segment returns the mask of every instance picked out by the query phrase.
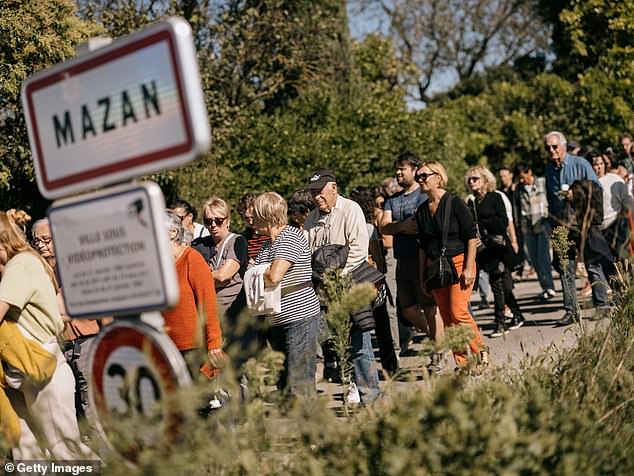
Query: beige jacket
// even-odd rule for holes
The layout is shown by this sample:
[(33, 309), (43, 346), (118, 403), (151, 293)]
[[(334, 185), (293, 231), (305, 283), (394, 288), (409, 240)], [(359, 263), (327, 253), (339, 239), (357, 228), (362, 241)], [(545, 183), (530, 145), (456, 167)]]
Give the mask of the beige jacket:
[(342, 273), (346, 274), (366, 260), (368, 256), (369, 237), (364, 215), (359, 205), (355, 202), (338, 195), (335, 205), (328, 214), (321, 214), (318, 208), (311, 211), (304, 224), (304, 229), (311, 253), (321, 246), (329, 244), (349, 245), (349, 255)]

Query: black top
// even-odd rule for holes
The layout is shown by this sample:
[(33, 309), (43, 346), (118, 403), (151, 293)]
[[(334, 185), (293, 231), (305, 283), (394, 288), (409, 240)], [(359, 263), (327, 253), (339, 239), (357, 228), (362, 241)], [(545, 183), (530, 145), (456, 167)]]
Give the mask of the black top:
[[(450, 193), (446, 192), (441, 198), (435, 214), (432, 216), (427, 199), (418, 208), (415, 215), (418, 225), (418, 239), (420, 247), (424, 250), (427, 256), (433, 259), (439, 256), (441, 252), (442, 230), (442, 223), (447, 199)], [(476, 238), (475, 222), (471, 213), (465, 203), (460, 199), (456, 197), (451, 202), (450, 224), (449, 222), (446, 256), (451, 257), (464, 253), (469, 240)]]
[(483, 240), (487, 244), (486, 235), (492, 236), (496, 235), (500, 235), (504, 237), (507, 248), (501, 247), (492, 247), (486, 246), (484, 250), (477, 254), (477, 262), (479, 267), (483, 270), (490, 273), (497, 273), (504, 270), (503, 263), (503, 259), (510, 248), (510, 243), (507, 238), (507, 233), (508, 217), (502, 196), (496, 192), (488, 192), (482, 198), (470, 199), (468, 203), (469, 207), (476, 217), (478, 227)]
[[(491, 235), (504, 235), (507, 233), (508, 217), (503, 199), (499, 193), (495, 192), (487, 192), (482, 199), (475, 199), (477, 215), (477, 222), (481, 232), (487, 232)], [(473, 207), (473, 202), (471, 199), (468, 206)]]

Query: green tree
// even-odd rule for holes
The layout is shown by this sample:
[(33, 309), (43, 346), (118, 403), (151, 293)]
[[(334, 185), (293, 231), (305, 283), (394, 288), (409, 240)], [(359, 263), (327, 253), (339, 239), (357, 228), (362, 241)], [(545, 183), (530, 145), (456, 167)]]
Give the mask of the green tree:
[(53, 0), (35, 1), (5, 0), (0, 5), (0, 158), (0, 200), (4, 207), (18, 207), (28, 209), (33, 215), (41, 216), (47, 203), (39, 194), (35, 185), (34, 171), (20, 98), (20, 89), (22, 82), (35, 72), (74, 56), (74, 49), (77, 44), (101, 32), (100, 28), (91, 23), (80, 20), (75, 14), (75, 4), (70, 0)]
[(553, 71), (575, 81), (577, 75), (592, 67), (599, 66), (609, 69), (623, 78), (631, 77), (634, 70), (634, 48), (632, 41), (634, 34), (634, 0), (613, 1), (609, 0), (540, 0), (540, 10), (544, 21), (552, 24), (552, 48), (556, 56)]

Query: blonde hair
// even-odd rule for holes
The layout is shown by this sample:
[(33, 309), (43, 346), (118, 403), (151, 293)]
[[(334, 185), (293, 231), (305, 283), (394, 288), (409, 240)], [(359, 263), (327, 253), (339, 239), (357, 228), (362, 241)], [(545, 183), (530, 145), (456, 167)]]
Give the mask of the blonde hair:
[(424, 161), (418, 169), (419, 171), (424, 165), (428, 168), (433, 172), (438, 174), (441, 178), (439, 185), (439, 188), (446, 188), (448, 181), (448, 176), (445, 168), (440, 162), (436, 161)]
[(218, 197), (212, 196), (205, 203), (203, 207), (203, 212), (215, 210), (218, 210), (225, 215), (230, 222), (231, 216), (231, 211), (227, 203), (222, 199)]
[(288, 208), (287, 203), (280, 195), (274, 192), (266, 192), (257, 196), (253, 202), (253, 210), (254, 218), (264, 222), (269, 225), (276, 226), (282, 226), (286, 225), (288, 221), (287, 212)]
[[(52, 282), (56, 292), (59, 290), (58, 284), (52, 268), (28, 243), (24, 234), (19, 225), (15, 223), (12, 217), (15, 216), (15, 210), (10, 210), (6, 212), (0, 210), (0, 244), (5, 250), (8, 260), (10, 260), (19, 253), (24, 252), (30, 253), (40, 261)], [(20, 224), (22, 223), (21, 218), (18, 218)], [(23, 215), (17, 214), (21, 217)]]
[(473, 171), (479, 174), (483, 183), (483, 188), (486, 193), (495, 191), (497, 187), (496, 179), (492, 172), (487, 168), (481, 165), (477, 165), (469, 168), (465, 174), (464, 179), (464, 183), (467, 193), (471, 193), (471, 189), (468, 182), (468, 177)]
[(31, 217), (25, 211), (16, 209), (10, 209), (5, 212), (7, 216), (13, 224), (19, 228), (26, 237), (26, 228), (27, 224), (31, 221)]

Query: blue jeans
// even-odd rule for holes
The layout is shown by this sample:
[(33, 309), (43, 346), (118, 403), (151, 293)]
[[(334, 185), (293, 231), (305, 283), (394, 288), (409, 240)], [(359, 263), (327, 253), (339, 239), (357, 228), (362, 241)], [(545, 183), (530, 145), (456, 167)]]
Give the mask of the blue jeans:
[(492, 293), (491, 289), (489, 275), (488, 273), (482, 270), (479, 270), (478, 282), (479, 292), (482, 301), (488, 301), (488, 295)]
[(560, 277), (563, 293), (563, 305), (566, 314), (579, 315), (578, 308), (575, 274), (576, 270), (576, 262), (574, 258), (569, 259), (565, 274), (561, 269)]
[(605, 259), (604, 257), (598, 262), (586, 264), (586, 269), (588, 274), (588, 278), (591, 284), (593, 305), (600, 309), (607, 309), (611, 308), (607, 292), (609, 287), (606, 275), (610, 275), (609, 265), (602, 263)]
[(279, 390), (284, 390), (287, 386), (293, 395), (309, 395), (316, 392), (315, 382), (318, 328), (319, 324), (319, 314), (301, 320), (277, 326), (270, 327), (271, 345), (274, 350), (284, 353), (285, 357), (284, 366), (277, 385)]
[(354, 373), (354, 379), (359, 391), (362, 403), (368, 403), (376, 399), (379, 393), (379, 382), (377, 369), (372, 346), (370, 331), (362, 332), (354, 325), (351, 332), (351, 357)]
[(547, 232), (535, 234), (525, 233), (524, 237), (531, 263), (535, 269), (538, 279), (543, 291), (554, 290), (554, 285), (552, 275), (552, 263), (550, 255), (550, 242)]

